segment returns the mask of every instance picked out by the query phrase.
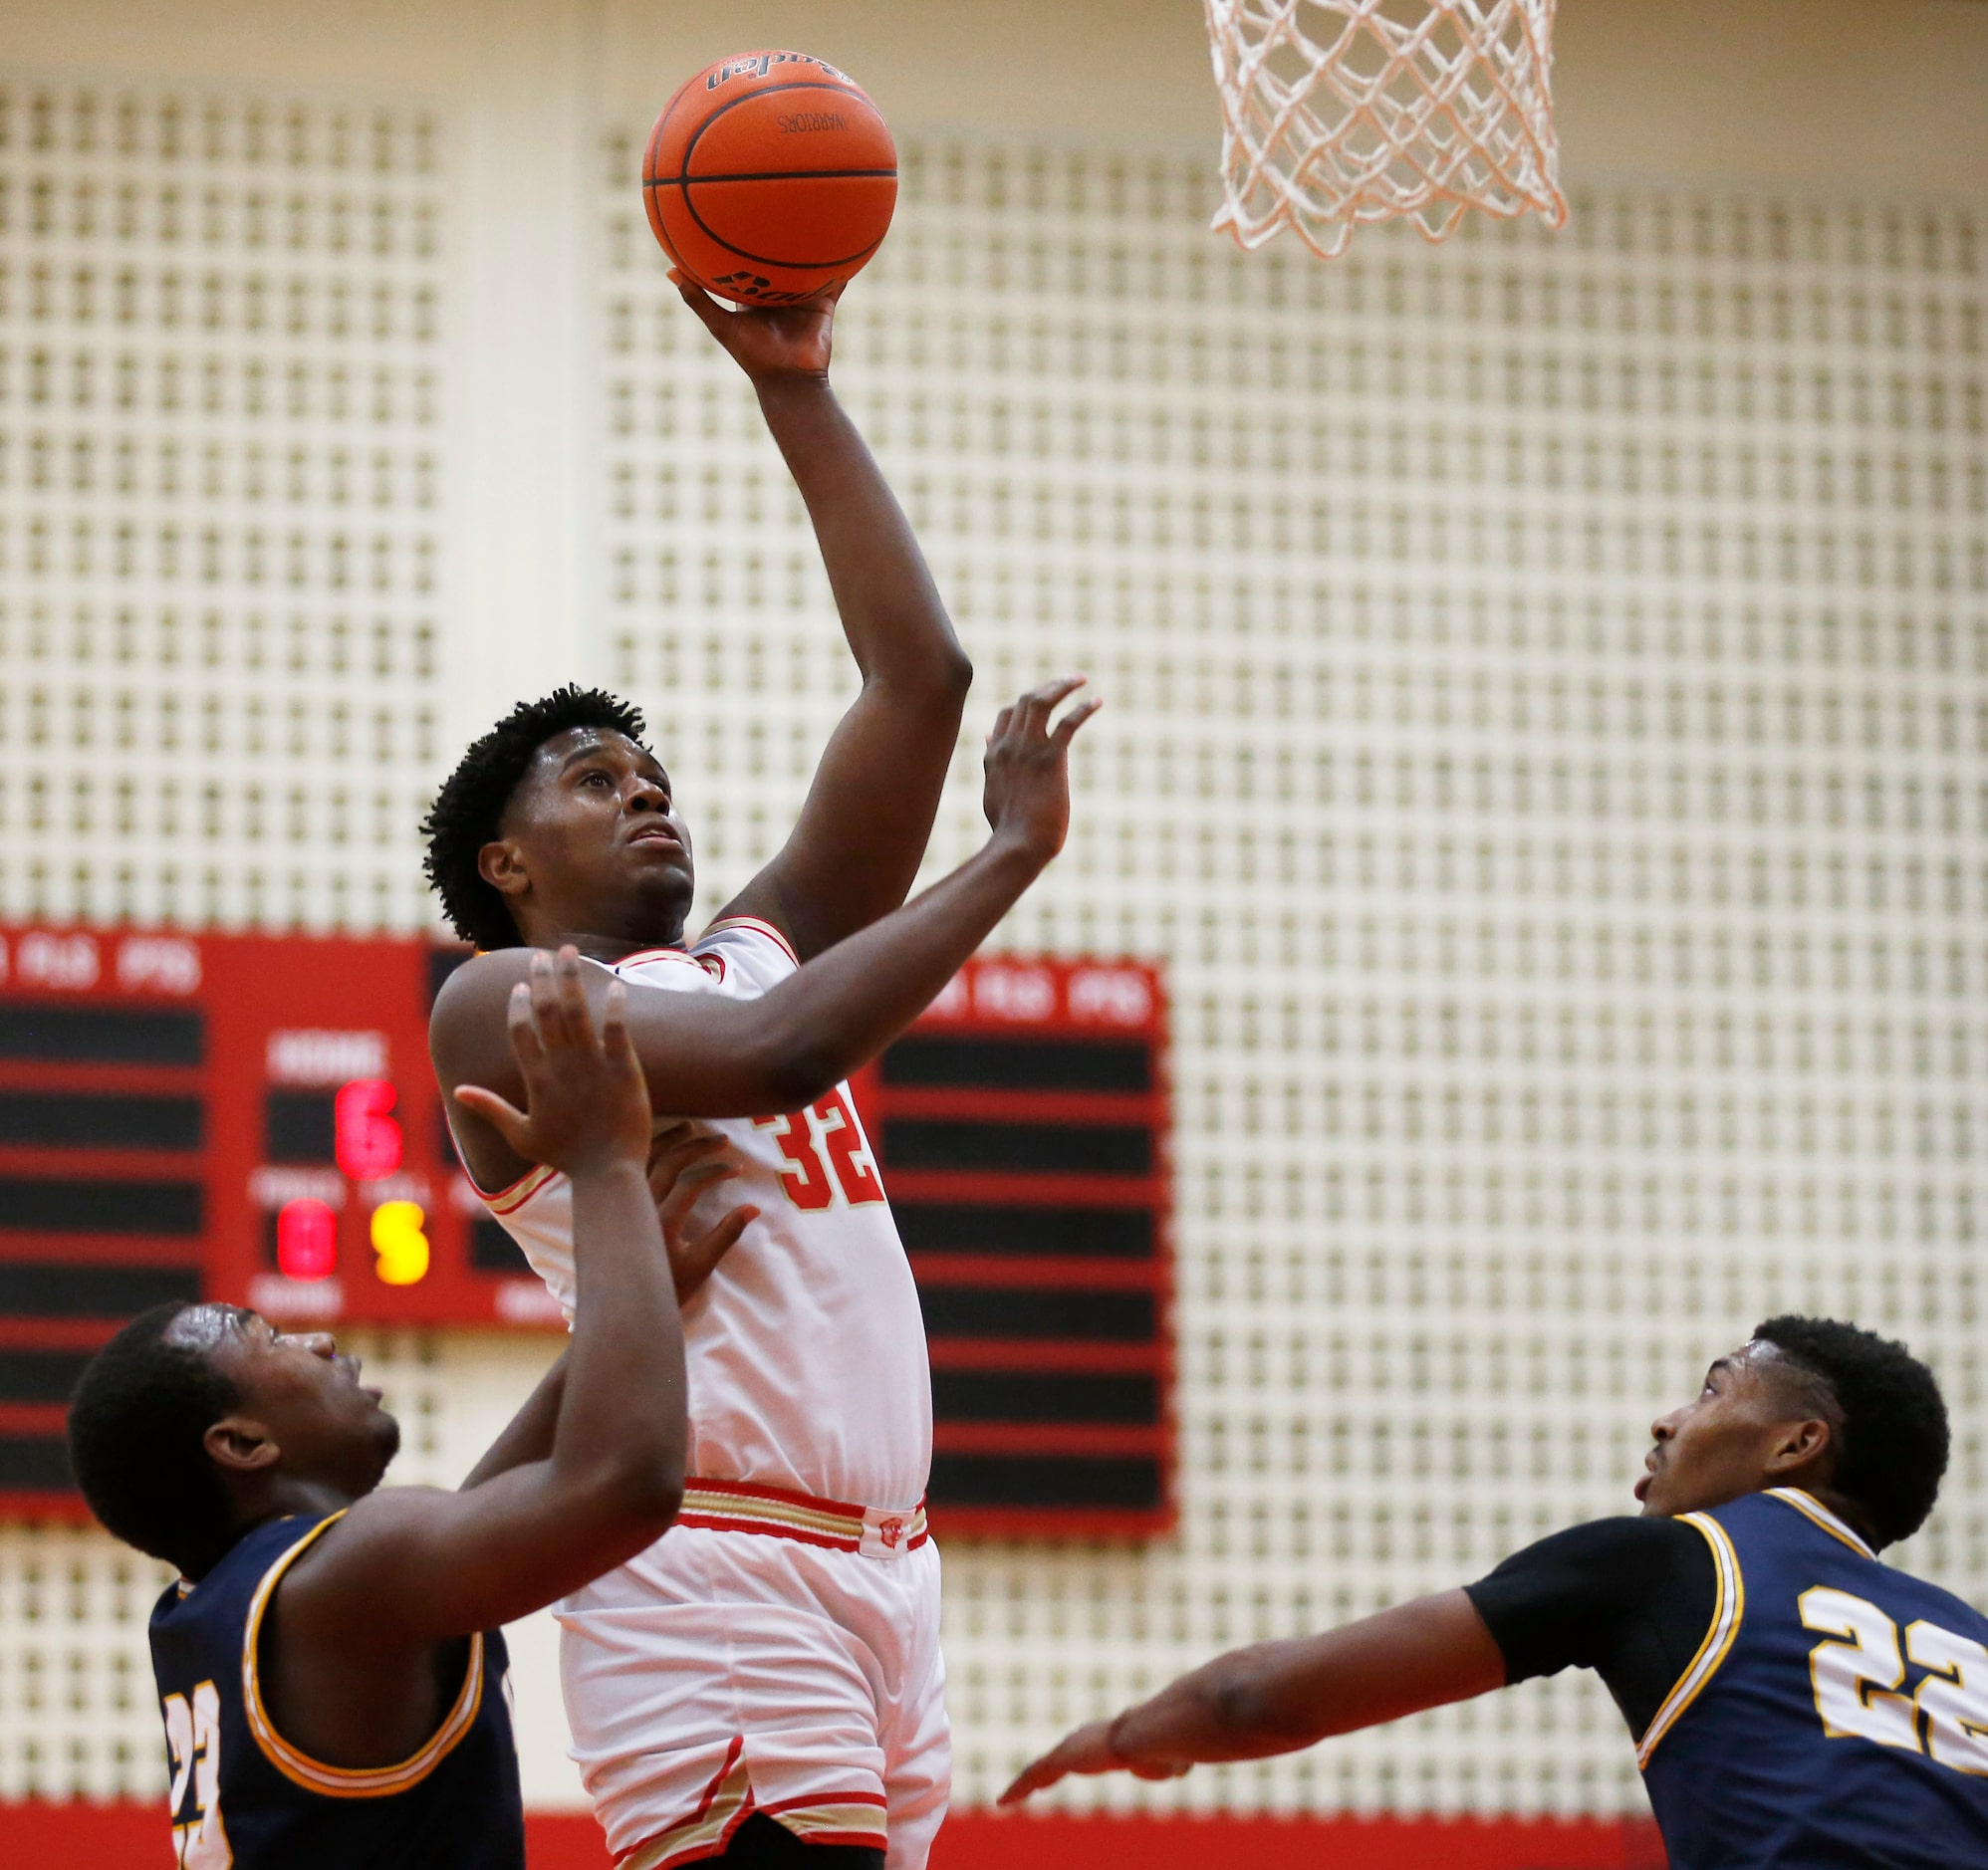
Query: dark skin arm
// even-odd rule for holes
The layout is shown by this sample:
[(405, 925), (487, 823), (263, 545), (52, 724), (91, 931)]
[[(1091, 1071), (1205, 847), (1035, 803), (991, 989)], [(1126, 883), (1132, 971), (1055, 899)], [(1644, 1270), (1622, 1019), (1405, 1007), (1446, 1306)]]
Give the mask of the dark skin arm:
[[(752, 1205), (737, 1206), (708, 1229), (692, 1229), (689, 1210), (712, 1184), (735, 1177), (738, 1165), (715, 1147), (718, 1140), (680, 1124), (658, 1134), (651, 1145), (647, 1178), (656, 1207), (679, 1309), (687, 1305), (760, 1211)], [(465, 1491), (523, 1464), (551, 1458), (572, 1351), (562, 1353), (525, 1403), (461, 1484)]]
[[(336, 1765), (381, 1764), (408, 1755), (435, 1729), (462, 1674), (463, 1638), (537, 1609), (646, 1548), (670, 1523), (680, 1500), (687, 1430), (680, 1320), (647, 1168), (651, 1123), (640, 1070), (621, 1020), (622, 995), (611, 995), (598, 1030), (581, 989), (581, 963), (573, 950), (539, 958), (509, 1005), (509, 1026), (530, 1114), (485, 1089), (465, 1086), (460, 1097), (520, 1149), (559, 1166), (572, 1178), (579, 1290), (575, 1326), (549, 1451), (455, 1493), (416, 1488), (380, 1490), (363, 1498), (293, 1565), (276, 1594), (264, 1645), (274, 1717), (286, 1739)], [(684, 1148), (686, 1168), (715, 1157), (717, 1138)]]
[(1150, 1779), (1177, 1777), (1196, 1763), (1253, 1759), (1301, 1750), (1324, 1739), (1486, 1693), (1505, 1685), (1504, 1658), (1466, 1593), (1457, 1590), (1397, 1606), (1321, 1636), (1258, 1645), (1227, 1653), (1114, 1719), (1082, 1727), (1025, 1769), (1000, 1796), (1003, 1804), (1015, 1804), (1070, 1774), (1093, 1774), (1119, 1769)]
[[(712, 1119), (788, 1112), (805, 1107), (877, 1052), (922, 1012), (1063, 845), (1069, 822), (1068, 751), (1072, 735), (1098, 704), (1084, 703), (1052, 728), (1051, 715), (1082, 680), (1071, 676), (1037, 689), (1000, 713), (987, 746), (984, 802), (992, 833), (981, 851), (916, 899), (815, 958), (763, 997), (745, 1002), (635, 986), (627, 995), (627, 1025), (656, 1113)], [(514, 1096), (518, 1069), (501, 1041), (501, 1008), (532, 962), (530, 950), (510, 949), (477, 956), (454, 973), (438, 996), (431, 1024), (431, 1055), (445, 1093), (471, 1082)], [(485, 1188), (503, 1188), (529, 1165), (458, 1097), (458, 1136), (473, 1177)], [(612, 977), (588, 967), (584, 987), (591, 1001), (603, 1003)]]
[(779, 927), (807, 960), (901, 905), (922, 859), (957, 737), (971, 670), (905, 517), (828, 381), (834, 312), (841, 288), (794, 307), (731, 312), (673, 271), (683, 301), (753, 381), (765, 419), (807, 507), (863, 688), (827, 747), (800, 817), (785, 846), (722, 913), (754, 915)]

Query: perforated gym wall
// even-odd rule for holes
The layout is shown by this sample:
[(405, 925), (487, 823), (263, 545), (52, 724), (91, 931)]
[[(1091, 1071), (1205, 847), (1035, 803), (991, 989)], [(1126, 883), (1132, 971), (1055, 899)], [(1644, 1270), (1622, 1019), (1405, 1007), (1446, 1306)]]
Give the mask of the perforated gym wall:
[(0, 86), (0, 214), (5, 378), (0, 383), (0, 731), (10, 755), (0, 773), (0, 899), (17, 918), (218, 926), (406, 927), (424, 916), (414, 825), (436, 759), (445, 292), (437, 121), (427, 110), (19, 79)]
[[(1336, 269), (1275, 249), (1246, 262), (1206, 235), (1208, 166), (1140, 147), (911, 130), (898, 226), (843, 315), (836, 374), (915, 517), (980, 673), (931, 868), (977, 841), (976, 734), (1016, 687), (1073, 664), (1110, 700), (1085, 737), (1072, 847), (998, 938), (1009, 949), (1160, 957), (1173, 992), (1182, 1518), (1179, 1536), (1142, 1549), (949, 1545), (947, 1635), (962, 1802), (980, 1802), (1039, 1745), (1228, 1643), (1313, 1627), (1475, 1574), (1539, 1531), (1625, 1506), (1648, 1422), (1761, 1314), (1814, 1305), (1900, 1332), (1939, 1363), (1960, 1429), (1945, 1506), (1903, 1560), (1980, 1600), (1988, 1591), (1979, 1274), (1988, 528), (1982, 217), (1932, 201), (1635, 187), (1579, 191), (1566, 235), (1477, 229), (1441, 251), (1366, 234)], [(448, 100), (27, 77), (6, 85), (0, 220), (0, 912), (356, 929), (421, 925), (414, 818), (446, 762), (444, 685), (483, 651), (448, 516), (465, 469), (451, 375), (463, 253), (458, 114)], [(737, 374), (675, 303), (640, 218), (633, 120), (595, 124), (573, 155), (595, 263), (574, 281), (591, 386), (578, 425), (597, 674), (643, 702), (697, 831), (709, 906), (779, 841), (852, 679), (804, 519)], [(1069, 1802), (1284, 1810), (1615, 1811), (1640, 1798), (1617, 1716), (1592, 1683), (1566, 1679), (1263, 1765), (1072, 1788)], [(98, 1537), (0, 1528), (0, 1794), (154, 1792), (161, 1764), (141, 1632), (155, 1571)], [(465, 1469), (530, 1373), (518, 1345), (411, 1334), (362, 1345), (410, 1422), (408, 1479)], [(543, 1626), (520, 1646), (529, 1786), (541, 1801), (572, 1797)]]
[[(1444, 250), (1376, 236), (1336, 267), (1276, 249), (1245, 260), (1203, 234), (1209, 178), (1197, 164), (1121, 151), (914, 140), (892, 240), (850, 296), (835, 370), (912, 511), (979, 668), (976, 716), (1049, 671), (1084, 668), (1109, 700), (1078, 753), (1079, 823), (1068, 852), (999, 936), (1014, 949), (1162, 955), (1174, 995), (1183, 1520), (1179, 1538), (1144, 1551), (949, 1548), (947, 1637), (963, 1798), (985, 1801), (1043, 1738), (1139, 1695), (1220, 1646), (1309, 1629), (1480, 1573), (1521, 1542), (1576, 1519), (1626, 1509), (1652, 1414), (1691, 1395), (1706, 1361), (1776, 1309), (1822, 1307), (1896, 1330), (1939, 1360), (1962, 1430), (1946, 1508), (1903, 1559), (1975, 1595), (1988, 1588), (1975, 1251), (1988, 612), (1982, 225), (1959, 209), (1624, 189), (1581, 197), (1567, 235), (1477, 227)], [(773, 847), (850, 685), (805, 520), (735, 372), (677, 308), (625, 186), (639, 131), (630, 123), (604, 159), (603, 477), (615, 679), (652, 708), (717, 902)], [(1086, 1782), (1071, 1800), (1256, 1809), (1616, 1810), (1641, 1797), (1617, 1715), (1594, 1682), (1567, 1678), (1269, 1763), (1199, 1772), (1173, 1786)], [(978, 836), (971, 733), (932, 853), (939, 868)]]

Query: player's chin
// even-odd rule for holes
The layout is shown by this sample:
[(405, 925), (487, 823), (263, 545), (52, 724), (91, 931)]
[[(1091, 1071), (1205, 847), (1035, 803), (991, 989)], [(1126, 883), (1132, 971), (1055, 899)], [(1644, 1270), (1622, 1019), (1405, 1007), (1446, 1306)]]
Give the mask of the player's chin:
[(645, 894), (687, 897), (694, 884), (694, 864), (687, 846), (676, 842), (642, 841), (624, 846), (622, 854), (622, 875)]
[(375, 1404), (372, 1432), (378, 1472), (381, 1476), (399, 1451), (401, 1443), (401, 1430), (397, 1419)]
[(1639, 1483), (1634, 1491), (1639, 1504), (1640, 1517), (1648, 1518), (1669, 1518), (1689, 1509), (1674, 1498), (1672, 1491), (1664, 1486), (1664, 1476), (1651, 1476), (1646, 1487)]

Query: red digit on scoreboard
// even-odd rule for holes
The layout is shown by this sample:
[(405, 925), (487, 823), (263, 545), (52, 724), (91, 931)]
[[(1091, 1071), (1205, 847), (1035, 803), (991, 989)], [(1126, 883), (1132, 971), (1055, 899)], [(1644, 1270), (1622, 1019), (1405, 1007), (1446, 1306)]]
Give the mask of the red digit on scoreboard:
[(329, 1278), (337, 1269), (337, 1215), (328, 1203), (311, 1197), (290, 1200), (278, 1211), (276, 1225), (277, 1258), (279, 1270), (289, 1279), (308, 1283)]
[(400, 1125), (391, 1115), (397, 1096), (391, 1081), (383, 1079), (355, 1079), (338, 1088), (335, 1106), (335, 1146), (338, 1165), (344, 1174), (357, 1181), (376, 1180), (396, 1172), (402, 1163), (403, 1141)]

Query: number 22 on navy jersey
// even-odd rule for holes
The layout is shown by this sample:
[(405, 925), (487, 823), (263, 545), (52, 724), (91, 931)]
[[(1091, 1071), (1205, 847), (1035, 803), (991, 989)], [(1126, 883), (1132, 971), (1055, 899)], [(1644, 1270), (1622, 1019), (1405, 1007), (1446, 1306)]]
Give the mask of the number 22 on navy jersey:
[[(1797, 1599), (1803, 1627), (1840, 1639), (1822, 1642), (1811, 1652), (1810, 1665), (1817, 1711), (1828, 1737), (1865, 1739), (1878, 1745), (1922, 1753), (1935, 1763), (1963, 1772), (1988, 1775), (1988, 1645), (1918, 1617), (1903, 1628), (1875, 1603), (1841, 1588), (1816, 1586)], [(1908, 1664), (1923, 1672), (1909, 1694), (1902, 1692)]]
[(185, 1870), (224, 1870), (233, 1863), (219, 1804), (221, 1730), (220, 1698), (213, 1680), (200, 1682), (189, 1696), (173, 1693), (160, 1698), (172, 1777), (167, 1802), (172, 1816), (176, 1863)]

